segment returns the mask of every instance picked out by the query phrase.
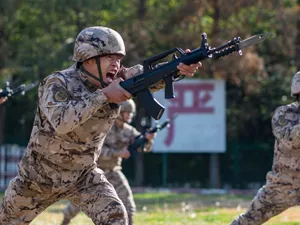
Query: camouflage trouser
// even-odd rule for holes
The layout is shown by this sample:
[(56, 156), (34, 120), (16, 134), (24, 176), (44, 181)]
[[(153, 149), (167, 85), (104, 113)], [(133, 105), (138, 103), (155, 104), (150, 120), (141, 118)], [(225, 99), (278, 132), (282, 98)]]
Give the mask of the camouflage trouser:
[(0, 209), (0, 217), (1, 225), (27, 225), (38, 215), (49, 206), (55, 202), (64, 199), (68, 199), (73, 203), (80, 207), (80, 209), (88, 215), (96, 225), (102, 225), (106, 224), (115, 225), (128, 225), (126, 209), (117, 195), (112, 185), (107, 180), (103, 174), (102, 170), (96, 168), (85, 174), (84, 178), (75, 186), (62, 190), (55, 190), (38, 185), (33, 181), (25, 180), (18, 176), (11, 181), (5, 193), (5, 196)]
[(230, 225), (257, 225), (262, 224), (267, 221), (271, 218), (279, 214), (287, 209), (300, 203), (300, 189), (292, 186), (292, 184), (279, 183), (273, 184), (275, 183), (268, 183), (260, 189), (249, 207), (246, 212), (238, 216)]
[[(129, 220), (129, 225), (133, 225), (133, 214), (136, 210), (135, 202), (134, 201), (132, 192), (128, 182), (124, 174), (120, 171), (109, 171), (105, 173), (105, 175), (108, 180), (114, 187), (118, 195), (124, 204), (128, 214)], [(62, 224), (62, 225), (66, 225), (69, 224), (70, 220), (76, 216), (80, 211), (80, 209), (73, 204), (69, 203), (63, 212), (64, 214), (64, 220)]]

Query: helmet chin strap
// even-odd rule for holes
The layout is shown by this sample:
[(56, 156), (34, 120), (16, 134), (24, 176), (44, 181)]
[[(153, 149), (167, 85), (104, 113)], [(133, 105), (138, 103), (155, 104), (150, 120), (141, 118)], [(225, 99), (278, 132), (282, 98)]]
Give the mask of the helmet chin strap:
[(83, 64), (80, 64), (79, 69), (83, 72), (85, 73), (92, 78), (96, 80), (101, 84), (102, 88), (104, 88), (108, 86), (108, 84), (103, 81), (103, 79), (100, 63), (100, 57), (97, 57), (95, 58), (98, 71), (99, 75), (99, 78), (94, 75), (88, 71), (83, 67)]

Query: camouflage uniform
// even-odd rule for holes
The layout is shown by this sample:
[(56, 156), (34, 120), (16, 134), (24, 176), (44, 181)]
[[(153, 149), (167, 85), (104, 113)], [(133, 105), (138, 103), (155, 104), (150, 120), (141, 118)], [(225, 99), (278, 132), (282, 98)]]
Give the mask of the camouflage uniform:
[[(118, 127), (117, 124), (113, 125), (105, 140), (101, 151), (100, 156), (97, 162), (99, 168), (101, 168), (105, 173), (105, 175), (108, 180), (114, 187), (118, 195), (124, 204), (128, 214), (129, 220), (129, 225), (133, 225), (133, 215), (136, 210), (136, 208), (131, 189), (127, 180), (125, 176), (122, 171), (122, 159), (119, 155), (120, 151), (128, 147), (135, 137), (139, 136), (140, 134), (135, 128), (125, 123), (124, 123), (122, 128)], [(72, 204), (68, 204), (64, 211), (64, 221), (62, 225), (68, 224), (72, 218), (76, 216), (80, 211), (77, 207)], [(148, 141), (143, 150), (145, 152), (149, 152), (152, 147), (152, 141)]]
[[(282, 106), (277, 108), (272, 119), (272, 128), (275, 138), (274, 155), (272, 171), (268, 172), (266, 178), (266, 185), (260, 189), (246, 212), (242, 214), (231, 223), (233, 225), (256, 225), (261, 224), (289, 208), (300, 204), (300, 166), (299, 162), (300, 158), (300, 108), (299, 101), (291, 104)], [(293, 77), (292, 90), (292, 95), (297, 95), (300, 91), (300, 73), (298, 73)]]
[[(82, 72), (75, 64), (69, 68), (53, 74), (43, 80), (40, 85), (38, 106), (32, 131), (25, 155), (19, 164), (19, 175), (10, 182), (5, 194), (0, 210), (0, 217), (1, 225), (27, 225), (39, 214), (49, 206), (58, 200), (67, 199), (76, 205), (91, 218), (96, 225), (105, 224), (128, 224), (127, 214), (125, 207), (112, 186), (107, 180), (102, 170), (97, 167), (97, 162), (104, 139), (119, 113), (119, 108), (112, 109), (101, 89), (97, 89), (87, 78), (87, 74)], [(82, 49), (102, 44), (106, 46), (110, 44), (106, 39), (100, 40), (96, 28), (85, 30), (89, 39), (94, 38), (93, 45), (86, 46), (80, 34), (75, 42), (82, 42), (81, 49), (74, 51), (75, 61), (80, 62), (79, 51), (88, 58), (95, 55), (89, 55), (90, 51), (86, 51)], [(102, 33), (105, 29), (111, 36), (112, 30), (99, 28)], [(134, 71), (142, 66), (138, 66), (133, 69)], [(97, 36), (95, 40), (93, 33)]]

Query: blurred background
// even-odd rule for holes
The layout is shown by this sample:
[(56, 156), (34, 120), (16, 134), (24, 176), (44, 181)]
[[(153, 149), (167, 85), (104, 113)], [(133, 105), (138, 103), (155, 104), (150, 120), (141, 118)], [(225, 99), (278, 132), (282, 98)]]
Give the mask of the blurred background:
[[(109, 0), (0, 0), (0, 88), (5, 89), (5, 82), (9, 80), (11, 88), (21, 84), (39, 81), (54, 71), (64, 69), (72, 64), (73, 44), (77, 34), (85, 27), (97, 25), (108, 26), (118, 31), (124, 38), (127, 50), (123, 64), (128, 67), (137, 64), (154, 55), (175, 47), (194, 49), (200, 46), (202, 32), (207, 33), (208, 44), (213, 47), (219, 46), (239, 35), (242, 39), (264, 32), (272, 32), (272, 37), (258, 45), (244, 49), (242, 57), (236, 53), (218, 60), (207, 59), (193, 80), (187, 80), (199, 85), (199, 99), (208, 98), (199, 104), (203, 106), (208, 105), (217, 109), (211, 112), (211, 121), (202, 110), (186, 113), (179, 113), (169, 130), (159, 133), (152, 153), (136, 155), (123, 163), (124, 171), (133, 187), (245, 189), (256, 189), (265, 182), (265, 175), (272, 165), (274, 139), (271, 129), (271, 117), (276, 107), (294, 101), (290, 96), (290, 87), (291, 79), (295, 72), (300, 69), (300, 1), (292, 0), (130, 0), (120, 1)], [(15, 174), (17, 164), (27, 144), (30, 135), (37, 102), (37, 89), (33, 89), (22, 96), (15, 96), (0, 107), (0, 180), (0, 188), (4, 189), (8, 182)], [(142, 131), (144, 126), (149, 126), (153, 123), (138, 101), (138, 112), (133, 124)], [(173, 144), (164, 144), (164, 138), (173, 126)], [(191, 126), (190, 136), (183, 135), (188, 129), (192, 119), (198, 126)], [(206, 90), (201, 84), (214, 85), (212, 90)], [(192, 95), (185, 95), (185, 101), (191, 102)], [(173, 103), (164, 102), (168, 111)], [(220, 145), (209, 147), (214, 140)], [(171, 114), (165, 113), (165, 119)], [(203, 117), (206, 123), (202, 126)]]

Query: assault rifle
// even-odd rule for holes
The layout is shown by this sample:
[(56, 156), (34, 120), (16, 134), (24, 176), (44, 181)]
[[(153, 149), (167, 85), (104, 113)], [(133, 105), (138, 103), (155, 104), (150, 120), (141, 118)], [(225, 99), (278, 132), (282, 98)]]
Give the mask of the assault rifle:
[[(140, 147), (143, 149), (145, 144), (146, 144), (148, 140), (146, 138), (144, 134), (141, 134), (135, 138), (134, 142), (128, 146), (128, 150), (132, 153), (131, 154), (135, 155), (135, 152), (136, 154), (138, 148)], [(171, 121), (172, 121), (176, 118), (177, 114), (175, 114), (169, 119), (160, 124), (156, 124), (151, 128), (146, 131), (148, 133), (153, 133), (158, 132), (164, 129), (165, 128), (170, 126)]]
[(21, 94), (24, 95), (25, 93), (38, 85), (38, 82), (34, 82), (27, 85), (25, 84), (23, 84), (17, 87), (12, 89), (9, 87), (9, 83), (7, 81), (7, 86), (4, 91), (0, 93), (0, 97), (11, 97), (15, 95)]
[[(189, 65), (208, 58), (217, 59), (237, 51), (242, 56), (242, 49), (251, 45), (260, 43), (270, 36), (271, 33), (264, 33), (253, 36), (243, 41), (240, 37), (236, 37), (227, 43), (221, 46), (213, 48), (210, 47), (207, 42), (207, 35), (203, 32), (201, 46), (193, 50), (189, 53), (187, 53), (182, 49), (177, 47), (161, 53), (148, 59), (143, 62), (143, 74), (138, 75), (121, 82), (120, 83), (121, 87), (128, 91), (132, 96), (136, 96), (147, 112), (152, 117), (156, 120), (159, 120), (163, 114), (165, 109), (152, 95), (149, 90), (150, 87), (162, 80), (165, 82), (165, 98), (167, 99), (174, 98), (174, 88), (173, 83), (178, 80), (184, 78), (178, 74), (179, 70), (177, 68), (180, 62)], [(173, 54), (173, 60), (157, 67), (153, 64), (170, 55)], [(177, 57), (176, 52), (181, 55)]]

